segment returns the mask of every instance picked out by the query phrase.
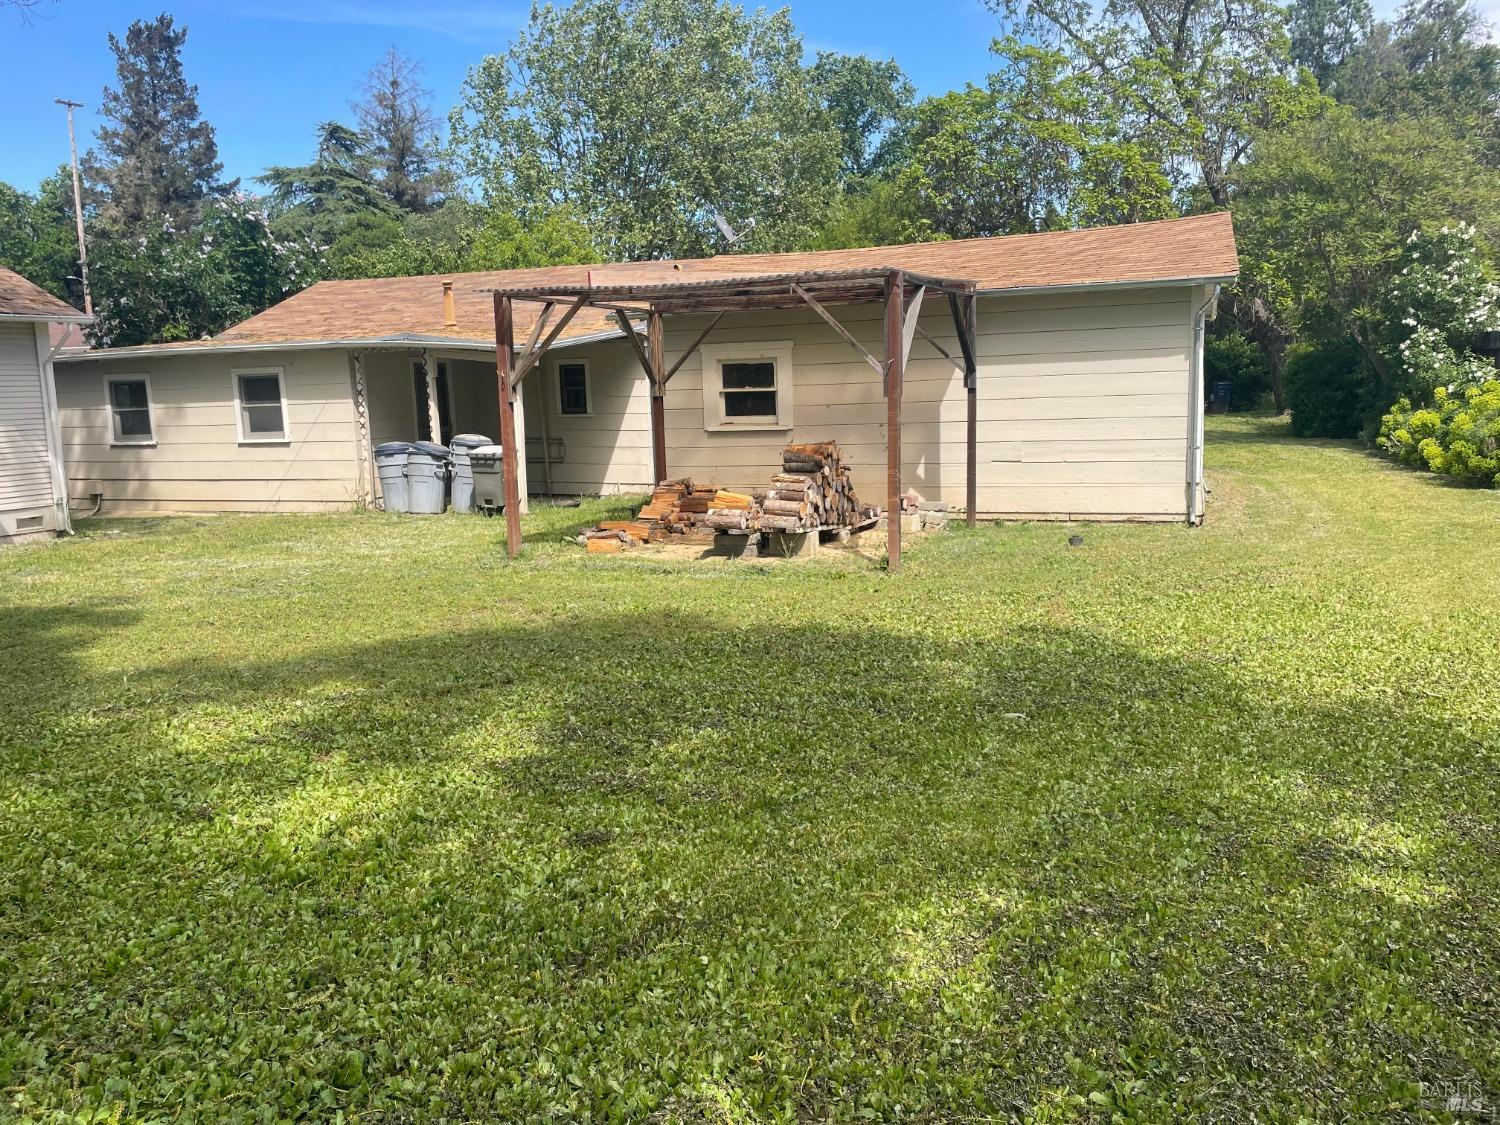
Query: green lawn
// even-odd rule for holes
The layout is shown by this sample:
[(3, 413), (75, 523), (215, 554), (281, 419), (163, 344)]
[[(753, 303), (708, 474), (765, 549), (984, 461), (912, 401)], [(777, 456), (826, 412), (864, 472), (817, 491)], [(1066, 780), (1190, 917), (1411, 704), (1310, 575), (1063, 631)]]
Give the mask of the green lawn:
[(853, 559), (757, 564), (585, 556), (559, 535), (622, 504), (535, 514), (523, 559), (504, 562), (499, 521), (350, 515), (94, 522), (72, 541), (0, 552), (0, 1117), (113, 1121), (334, 1119), (369, 1122), (549, 1119), (687, 1121), (1088, 1119), (1437, 1117), (1449, 1093), (1500, 1100), (1500, 493), (1456, 490), (1336, 443), (1295, 442), (1276, 422), (1248, 419), (1212, 427), (1207, 526), (1088, 526), (1077, 550), (1059, 525), (984, 527), (914, 544), (898, 576)]

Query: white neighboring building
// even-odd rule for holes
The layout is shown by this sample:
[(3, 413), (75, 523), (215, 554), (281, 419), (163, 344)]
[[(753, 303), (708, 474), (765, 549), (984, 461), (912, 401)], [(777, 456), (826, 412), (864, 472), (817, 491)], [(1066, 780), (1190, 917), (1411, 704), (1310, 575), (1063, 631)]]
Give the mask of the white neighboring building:
[(0, 544), (69, 531), (68, 492), (62, 452), (52, 358), (51, 326), (87, 323), (89, 318), (14, 272), (0, 266)]

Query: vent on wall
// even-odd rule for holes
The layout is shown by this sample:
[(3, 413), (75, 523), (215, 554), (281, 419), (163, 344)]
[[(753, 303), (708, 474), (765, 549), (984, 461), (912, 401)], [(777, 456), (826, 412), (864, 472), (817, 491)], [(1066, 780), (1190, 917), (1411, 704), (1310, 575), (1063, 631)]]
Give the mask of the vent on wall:
[(16, 519), (15, 526), (17, 531), (36, 530), (42, 529), (44, 525), (44, 518), (40, 515), (34, 515)]

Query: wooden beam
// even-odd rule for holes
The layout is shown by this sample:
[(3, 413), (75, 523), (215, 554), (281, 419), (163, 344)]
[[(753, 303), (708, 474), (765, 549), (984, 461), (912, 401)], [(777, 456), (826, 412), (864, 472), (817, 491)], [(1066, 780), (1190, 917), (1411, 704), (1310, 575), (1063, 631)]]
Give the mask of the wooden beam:
[(930, 344), (941, 356), (947, 360), (961, 373), (965, 371), (963, 362), (951, 354), (943, 345), (924, 330), (919, 325), (916, 330), (916, 334)]
[[(531, 354), (542, 334), (556, 307), (555, 302), (547, 302), (539, 312), (525, 346), (521, 351), (520, 356), (521, 361)], [(516, 367), (520, 366), (519, 360)]]
[(886, 357), (886, 379), (887, 429), (886, 436), (887, 458), (886, 516), (887, 520), (888, 570), (894, 572), (900, 569), (901, 543), (901, 401), (903, 374), (903, 336), (902, 309), (904, 285), (901, 271), (892, 271), (887, 279), (884, 301), (884, 337)]
[(912, 296), (904, 315), (902, 354), (903, 368), (909, 361), (910, 353), (918, 323), (918, 319), (926, 291), (926, 286), (918, 286)]
[(540, 344), (522, 356), (512, 377), (513, 385), (518, 384), (536, 364), (540, 358), (553, 344), (570, 322), (587, 302), (587, 297), (579, 297), (562, 315), (552, 327)]
[(615, 316), (627, 341), (629, 342), (637, 357), (643, 372), (648, 377), (648, 383), (652, 382), (652, 367), (651, 362), (644, 349), (635, 330), (623, 313), (616, 312)]
[(669, 382), (686, 361), (704, 342), (711, 332), (727, 314), (728, 310), (722, 310), (714, 318), (703, 330), (688, 349), (687, 348), (666, 373), (663, 379), (663, 383)]
[(797, 283), (792, 283), (791, 290), (814, 311), (872, 367), (876, 373), (885, 376), (887, 372), (887, 367), (874, 357), (808, 292)]
[(513, 306), (509, 297), (496, 293), (494, 297), (497, 375), (502, 455), (503, 491), (505, 510), (507, 554), (514, 559), (521, 549), (520, 505), (518, 491), (516, 438), (514, 412), (515, 402), (515, 385), (510, 374), (514, 347)]
[(651, 413), (654, 484), (667, 480), (667, 471), (664, 402), (665, 381), (664, 330), (663, 314), (653, 309), (648, 316), (647, 352), (651, 364), (650, 373), (653, 389), (651, 401)]

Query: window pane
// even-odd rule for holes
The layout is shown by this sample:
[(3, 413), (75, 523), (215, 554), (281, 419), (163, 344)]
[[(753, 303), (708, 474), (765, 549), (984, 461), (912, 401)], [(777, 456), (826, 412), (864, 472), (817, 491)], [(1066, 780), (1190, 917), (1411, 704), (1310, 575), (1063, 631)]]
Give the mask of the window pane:
[(117, 381), (110, 384), (112, 403), (114, 407), (122, 409), (142, 409), (148, 406), (146, 383), (142, 380)]
[(752, 390), (750, 391), (726, 391), (724, 395), (724, 412), (726, 417), (774, 417), (776, 413), (776, 394), (774, 390)]
[(588, 410), (585, 367), (580, 364), (566, 364), (559, 367), (559, 380), (561, 391), (561, 412), (567, 414), (586, 414)]
[(721, 368), (722, 385), (725, 390), (748, 388), (773, 388), (775, 384), (775, 363), (770, 361), (722, 363)]
[(284, 434), (281, 407), (279, 402), (274, 405), (253, 405), (244, 407), (244, 430), (247, 435), (265, 436), (270, 435), (278, 435)]
[(274, 403), (279, 405), (281, 400), (280, 379), (274, 375), (240, 376), (241, 400), (245, 405), (254, 404)]
[(118, 436), (122, 438), (152, 437), (149, 410), (145, 409), (116, 410), (117, 428)]

